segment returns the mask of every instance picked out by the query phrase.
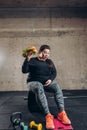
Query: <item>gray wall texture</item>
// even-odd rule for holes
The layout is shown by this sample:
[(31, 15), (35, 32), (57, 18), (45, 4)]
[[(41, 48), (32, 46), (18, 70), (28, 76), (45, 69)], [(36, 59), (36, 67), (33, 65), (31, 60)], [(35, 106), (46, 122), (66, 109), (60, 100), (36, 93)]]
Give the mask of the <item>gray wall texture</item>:
[[(51, 56), (50, 56), (54, 62), (57, 69), (58, 74), (56, 78), (62, 89), (87, 89), (87, 10), (86, 6), (87, 6), (86, 0), (80, 1), (76, 0), (68, 1), (66, 0), (64, 4), (63, 1), (58, 1), (60, 2), (56, 4), (57, 0), (54, 0), (54, 4), (52, 0), (50, 4), (49, 5), (49, 0), (47, 1), (37, 1), (36, 3), (25, 0), (27, 1), (24, 4), (24, 0), (16, 0), (15, 3), (11, 0), (6, 1), (2, 0), (4, 1), (0, 1), (0, 7), (4, 7), (5, 8), (0, 8), (0, 91), (14, 91), (27, 90), (27, 86), (26, 82), (27, 74), (22, 74), (21, 69), (24, 59), (21, 54), (22, 54), (22, 50), (31, 45), (35, 45), (38, 49), (42, 44), (47, 44), (51, 46)], [(8, 7), (12, 7), (14, 6), (15, 7), (20, 6), (20, 7), (24, 6), (25, 7), (29, 6), (31, 8), (6, 8)], [(63, 7), (61, 8), (55, 7), (59, 5)], [(40, 6), (40, 3), (44, 3), (42, 4)], [(81, 8), (79, 8), (75, 7), (77, 6)], [(54, 8), (50, 7), (54, 6)], [(38, 6), (39, 8), (36, 7)], [(43, 6), (44, 8), (41, 7)]]

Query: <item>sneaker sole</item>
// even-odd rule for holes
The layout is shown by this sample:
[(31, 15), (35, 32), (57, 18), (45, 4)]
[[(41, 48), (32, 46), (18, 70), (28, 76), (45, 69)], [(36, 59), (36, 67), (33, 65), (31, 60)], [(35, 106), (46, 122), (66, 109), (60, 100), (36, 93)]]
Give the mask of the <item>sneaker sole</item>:
[(49, 130), (50, 129), (54, 129), (56, 127), (51, 127), (47, 128), (47, 127), (45, 128)]

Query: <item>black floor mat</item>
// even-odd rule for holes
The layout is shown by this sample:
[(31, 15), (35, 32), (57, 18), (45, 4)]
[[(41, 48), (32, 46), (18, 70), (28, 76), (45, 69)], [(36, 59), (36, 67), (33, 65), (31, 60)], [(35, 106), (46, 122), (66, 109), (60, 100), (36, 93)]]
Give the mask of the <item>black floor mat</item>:
[[(27, 92), (0, 92), (0, 130), (13, 130), (13, 128), (10, 121), (10, 117), (13, 112), (22, 112), (22, 119), (26, 125), (28, 125), (30, 121), (34, 120), (34, 121), (38, 123), (42, 123), (44, 127), (43, 126), (43, 130), (45, 130), (45, 119), (42, 113), (30, 113), (27, 106), (27, 100), (24, 100), (24, 97), (27, 96)], [(87, 130), (87, 98), (87, 90), (81, 91), (82, 90), (75, 91), (77, 90), (73, 91), (74, 90), (69, 91), (64, 90), (63, 93), (64, 93), (65, 107), (66, 110), (68, 115), (71, 120), (74, 130)], [(55, 115), (57, 115), (57, 108), (52, 94), (48, 93), (47, 96), (51, 113)]]

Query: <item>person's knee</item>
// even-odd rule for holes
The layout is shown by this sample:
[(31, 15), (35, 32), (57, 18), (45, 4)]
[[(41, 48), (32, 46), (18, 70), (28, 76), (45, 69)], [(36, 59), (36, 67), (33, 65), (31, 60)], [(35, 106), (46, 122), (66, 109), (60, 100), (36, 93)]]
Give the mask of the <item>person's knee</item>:
[(43, 86), (40, 82), (36, 82), (35, 84), (35, 88), (34, 89), (36, 93), (42, 93), (44, 91)]
[(62, 91), (60, 87), (57, 82), (54, 82), (53, 84), (54, 92), (59, 93)]
[(38, 90), (41, 89), (43, 89), (43, 87), (42, 83), (38, 82), (37, 81), (35, 85)]

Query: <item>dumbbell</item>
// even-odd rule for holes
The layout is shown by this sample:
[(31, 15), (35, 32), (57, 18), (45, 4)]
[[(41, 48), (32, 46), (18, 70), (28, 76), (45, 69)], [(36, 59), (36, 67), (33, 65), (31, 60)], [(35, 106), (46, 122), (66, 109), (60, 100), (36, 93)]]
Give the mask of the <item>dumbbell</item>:
[(20, 124), (21, 130), (28, 130), (28, 126), (23, 123), (25, 122), (21, 122)]
[(42, 124), (41, 123), (37, 124), (36, 125), (35, 121), (31, 121), (29, 125), (31, 129), (32, 128), (36, 128), (38, 130), (42, 130)]
[(12, 115), (10, 116), (10, 120), (14, 128), (17, 128), (15, 127), (19, 126), (20, 123), (22, 119), (22, 113), (20, 112), (16, 112), (12, 113)]

